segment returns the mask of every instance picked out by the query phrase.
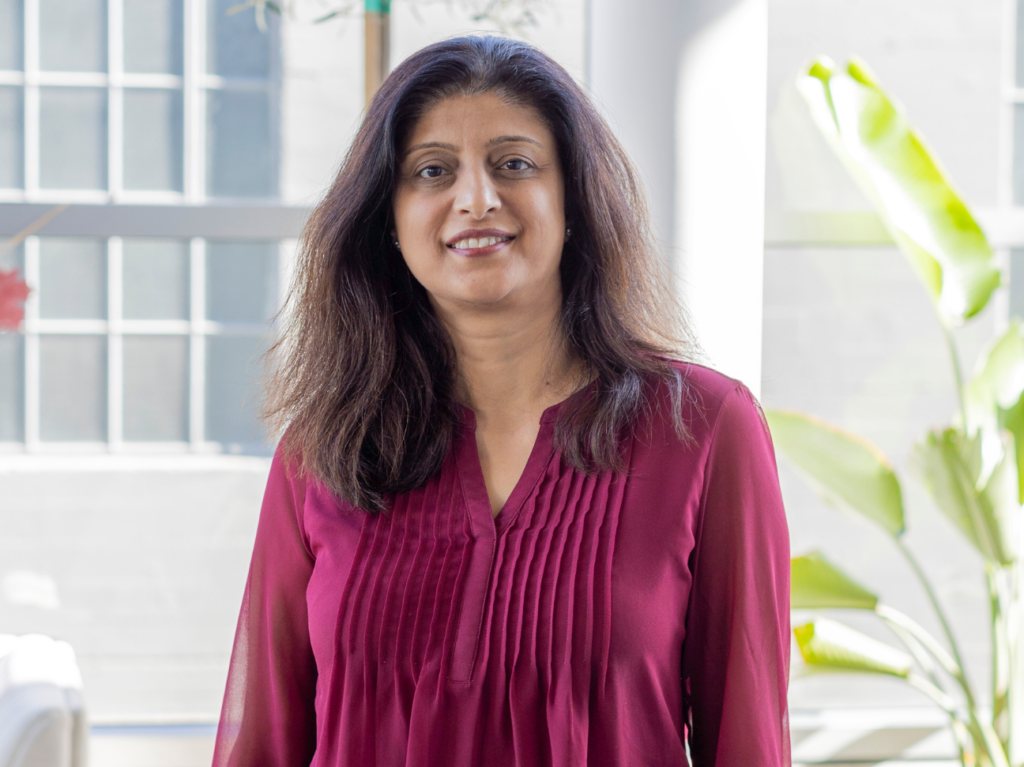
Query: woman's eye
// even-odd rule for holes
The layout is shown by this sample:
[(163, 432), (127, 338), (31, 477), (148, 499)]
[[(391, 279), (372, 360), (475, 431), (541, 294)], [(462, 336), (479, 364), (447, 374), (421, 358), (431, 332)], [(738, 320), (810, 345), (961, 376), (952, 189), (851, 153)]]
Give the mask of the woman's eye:
[(426, 178), (436, 178), (442, 175), (445, 171), (441, 166), (430, 166), (423, 169), (417, 173), (418, 176)]
[(525, 160), (519, 159), (513, 159), (502, 164), (502, 168), (515, 171), (528, 169), (529, 165)]

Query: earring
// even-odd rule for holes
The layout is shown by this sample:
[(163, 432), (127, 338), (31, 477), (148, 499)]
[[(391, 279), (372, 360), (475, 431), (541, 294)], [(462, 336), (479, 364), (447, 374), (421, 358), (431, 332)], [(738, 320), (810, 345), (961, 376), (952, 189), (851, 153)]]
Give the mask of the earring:
[(570, 239), (571, 235), (571, 228), (567, 227), (565, 231), (565, 236), (566, 240)]
[(399, 242), (397, 238), (393, 241), (396, 249), (400, 251), (401, 249), (400, 243)]

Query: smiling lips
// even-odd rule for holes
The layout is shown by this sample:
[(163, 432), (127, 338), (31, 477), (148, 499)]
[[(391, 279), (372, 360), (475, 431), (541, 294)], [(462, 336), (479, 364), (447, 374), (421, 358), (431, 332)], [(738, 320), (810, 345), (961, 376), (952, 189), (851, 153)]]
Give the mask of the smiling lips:
[(497, 230), (470, 230), (459, 233), (446, 244), (449, 249), (466, 256), (482, 256), (491, 254), (501, 249), (514, 239), (513, 236)]

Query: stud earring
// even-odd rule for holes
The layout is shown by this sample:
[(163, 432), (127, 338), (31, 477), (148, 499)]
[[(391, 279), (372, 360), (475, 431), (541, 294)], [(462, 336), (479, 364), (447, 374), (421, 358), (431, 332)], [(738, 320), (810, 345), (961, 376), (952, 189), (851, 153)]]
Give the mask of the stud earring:
[(571, 235), (571, 228), (567, 227), (565, 231), (565, 236), (566, 240), (570, 239)]
[(396, 238), (394, 241), (394, 245), (396, 249), (400, 251), (401, 249), (401, 247), (399, 242)]

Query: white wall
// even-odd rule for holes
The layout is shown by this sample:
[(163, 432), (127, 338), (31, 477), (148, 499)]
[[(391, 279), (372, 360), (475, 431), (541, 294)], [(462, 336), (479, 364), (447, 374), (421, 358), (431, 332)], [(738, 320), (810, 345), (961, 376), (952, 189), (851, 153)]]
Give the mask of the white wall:
[(593, 0), (591, 8), (590, 88), (646, 181), (655, 233), (678, 280), (680, 292), (698, 340), (712, 366), (745, 382), (757, 395), (761, 381), (761, 326), (767, 12), (767, 0), (639, 0), (627, 4), (614, 0)]

